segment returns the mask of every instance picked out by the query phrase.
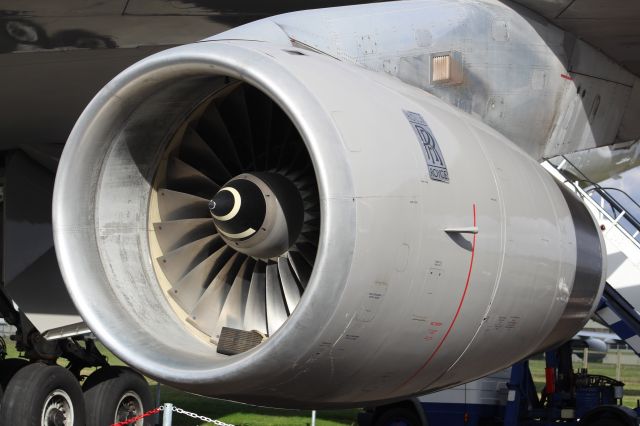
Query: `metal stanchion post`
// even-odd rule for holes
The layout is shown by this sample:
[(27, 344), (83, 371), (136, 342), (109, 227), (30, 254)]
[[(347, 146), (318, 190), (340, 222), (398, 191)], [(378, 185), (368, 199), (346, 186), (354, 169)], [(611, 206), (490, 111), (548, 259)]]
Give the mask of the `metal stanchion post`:
[(313, 410), (311, 414), (312, 414), (311, 419), (311, 426), (315, 426), (316, 424), (316, 410)]
[(169, 403), (165, 403), (163, 407), (163, 421), (162, 425), (165, 426), (172, 426), (172, 420), (173, 404)]
[[(160, 383), (157, 383), (156, 386), (155, 407), (159, 407), (161, 402), (161, 394)], [(161, 424), (161, 418), (160, 413), (154, 415), (154, 423), (156, 426), (160, 426)]]

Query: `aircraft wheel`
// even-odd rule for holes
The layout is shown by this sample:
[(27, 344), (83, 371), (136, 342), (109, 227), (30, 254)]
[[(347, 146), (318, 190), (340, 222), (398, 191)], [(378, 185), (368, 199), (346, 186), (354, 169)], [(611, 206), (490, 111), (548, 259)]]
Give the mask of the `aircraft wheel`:
[(35, 425), (48, 426), (83, 426), (85, 413), (82, 391), (78, 382), (71, 372), (62, 367), (55, 365), (51, 366), (39, 363), (33, 363), (18, 370), (9, 382), (5, 390), (0, 409), (0, 424), (16, 426), (31, 426)]
[(586, 426), (634, 426), (638, 425), (638, 417), (634, 410), (624, 406), (610, 405), (605, 405), (594, 408), (581, 418), (580, 424)]
[[(115, 423), (135, 417), (153, 408), (153, 401), (148, 383), (140, 374), (127, 367), (114, 367), (110, 366), (98, 369), (88, 377), (83, 385), (87, 416), (87, 426), (101, 426)], [(134, 426), (151, 425), (151, 417), (136, 422)]]
[(375, 422), (375, 426), (421, 426), (422, 422), (417, 415), (414, 410), (403, 406), (399, 406), (384, 410), (378, 417)]

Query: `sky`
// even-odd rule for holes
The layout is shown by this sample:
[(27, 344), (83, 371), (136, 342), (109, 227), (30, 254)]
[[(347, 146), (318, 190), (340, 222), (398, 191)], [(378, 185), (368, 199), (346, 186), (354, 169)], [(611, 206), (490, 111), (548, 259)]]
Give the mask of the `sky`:
[[(612, 178), (604, 181), (600, 184), (605, 187), (613, 187), (618, 188), (626, 192), (640, 204), (640, 167), (637, 167), (622, 173), (619, 178)], [(629, 202), (623, 202), (623, 205), (628, 208), (630, 213), (640, 218), (640, 209)], [(623, 195), (619, 194), (622, 198), (620, 199), (624, 199)]]
[[(640, 204), (640, 166), (634, 168), (622, 173), (619, 177), (608, 179), (600, 183), (601, 186), (617, 188), (623, 190), (639, 204)], [(631, 215), (640, 220), (640, 207), (635, 205), (622, 194), (617, 191), (609, 191), (609, 193), (615, 197)], [(626, 226), (624, 227), (633, 235), (633, 230)]]

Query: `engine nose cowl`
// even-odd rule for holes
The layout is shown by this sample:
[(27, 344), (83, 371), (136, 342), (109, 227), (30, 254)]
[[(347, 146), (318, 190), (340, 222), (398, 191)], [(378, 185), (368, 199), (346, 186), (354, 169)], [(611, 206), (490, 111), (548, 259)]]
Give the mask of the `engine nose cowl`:
[(209, 209), (216, 227), (224, 241), (236, 250), (253, 257), (263, 259), (276, 257), (286, 252), (296, 240), (301, 230), (304, 218), (304, 205), (299, 191), (291, 180), (280, 174), (273, 172), (263, 172), (261, 173), (243, 173), (233, 178), (220, 189), (209, 202)]
[(228, 239), (234, 241), (240, 241), (248, 239), (258, 231), (264, 222), (266, 210), (265, 197), (259, 187), (251, 180), (244, 178), (238, 178), (229, 182), (217, 192), (208, 205), (215, 224), (219, 232)]

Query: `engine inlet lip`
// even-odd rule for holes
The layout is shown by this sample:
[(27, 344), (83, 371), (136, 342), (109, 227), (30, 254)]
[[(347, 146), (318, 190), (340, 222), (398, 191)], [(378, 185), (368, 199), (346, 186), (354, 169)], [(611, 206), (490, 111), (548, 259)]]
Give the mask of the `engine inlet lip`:
[[(313, 329), (317, 335), (332, 314), (335, 307), (333, 302), (324, 302), (319, 291), (338, 298), (344, 288), (355, 243), (355, 205), (353, 201), (353, 184), (342, 151), (341, 136), (321, 106), (313, 97), (307, 88), (280, 63), (268, 54), (287, 56), (280, 48), (255, 42), (229, 42), (211, 41), (174, 48), (154, 55), (125, 70), (96, 95), (79, 119), (70, 136), (61, 160), (54, 191), (53, 221), (56, 250), (62, 273), (73, 300), (87, 324), (114, 353), (126, 362), (134, 365), (147, 374), (171, 383), (214, 381), (218, 378), (244, 380), (247, 374), (259, 373), (252, 363), (257, 362), (276, 368), (287, 341), (296, 339)], [(89, 169), (102, 167), (102, 161), (94, 157), (108, 153), (109, 137), (114, 138), (110, 124), (124, 121), (122, 117), (139, 106), (125, 103), (121, 100), (130, 96), (137, 99), (143, 92), (159, 87), (168, 79), (175, 79), (177, 75), (197, 76), (224, 75), (241, 80), (261, 90), (278, 104), (290, 118), (303, 138), (315, 169), (321, 203), (322, 224), (316, 263), (307, 291), (293, 314), (277, 333), (255, 350), (236, 356), (212, 368), (203, 356), (190, 367), (172, 364), (168, 354), (148, 353), (133, 349), (120, 338), (131, 330), (131, 325), (116, 317), (121, 314), (100, 306), (98, 301), (104, 298), (115, 301), (103, 267), (77, 255), (89, 249), (99, 253), (95, 211), (90, 208), (77, 209), (77, 205), (96, 207), (95, 191), (100, 185), (101, 177)], [(328, 242), (339, 238), (344, 243), (338, 248), (329, 246)], [(317, 284), (319, 275), (332, 277)], [(86, 282), (93, 282), (92, 291), (86, 290)], [(76, 179), (84, 173), (92, 179)], [(99, 124), (98, 117), (106, 121)]]

